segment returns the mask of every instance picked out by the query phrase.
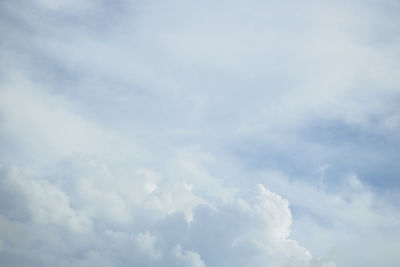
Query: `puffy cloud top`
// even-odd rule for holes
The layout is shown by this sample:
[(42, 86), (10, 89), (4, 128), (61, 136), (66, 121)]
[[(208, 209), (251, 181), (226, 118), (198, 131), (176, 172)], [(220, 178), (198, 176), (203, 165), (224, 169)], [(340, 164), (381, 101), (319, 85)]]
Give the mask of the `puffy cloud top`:
[(0, 266), (203, 266), (335, 267), (373, 266), (390, 267), (399, 265), (400, 217), (399, 151), (400, 147), (399, 76), (400, 63), (399, 4), (395, 1), (286, 1), (232, 0), (201, 1), (187, 0), (150, 1), (2, 0), (0, 6), (0, 149)]

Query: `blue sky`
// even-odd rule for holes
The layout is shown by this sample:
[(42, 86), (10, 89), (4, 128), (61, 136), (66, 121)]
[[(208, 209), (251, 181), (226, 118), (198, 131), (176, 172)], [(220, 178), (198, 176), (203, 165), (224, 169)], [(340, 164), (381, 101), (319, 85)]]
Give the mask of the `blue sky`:
[(0, 265), (15, 266), (214, 266), (333, 267), (374, 266), (391, 267), (400, 265), (398, 250), (400, 238), (400, 153), (400, 60), (399, 3), (395, 1), (196, 1), (192, 0), (134, 1), (19, 0), (0, 2), (0, 246)]

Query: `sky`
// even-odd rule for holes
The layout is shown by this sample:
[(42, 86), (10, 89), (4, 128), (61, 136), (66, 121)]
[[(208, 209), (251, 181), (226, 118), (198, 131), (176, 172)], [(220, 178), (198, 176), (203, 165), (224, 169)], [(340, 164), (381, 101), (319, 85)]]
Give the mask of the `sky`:
[(296, 267), (395, 267), (400, 265), (400, 18), (400, 2), (396, 0), (281, 1), (197, 0), (114, 0), (2, 0), (0, 6), (0, 266), (86, 266), (124, 267), (128, 266), (237, 267), (241, 266)]

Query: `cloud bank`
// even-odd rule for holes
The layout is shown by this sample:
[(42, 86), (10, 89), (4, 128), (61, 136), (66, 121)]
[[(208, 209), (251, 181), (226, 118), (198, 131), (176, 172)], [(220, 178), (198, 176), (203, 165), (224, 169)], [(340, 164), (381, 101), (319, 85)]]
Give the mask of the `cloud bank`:
[(399, 76), (399, 4), (395, 1), (237, 1), (88, 1), (19, 0), (0, 3), (0, 86), (0, 266), (266, 266), (274, 267), (397, 266), (400, 261), (397, 251), (400, 238), (398, 152), (400, 147)]
[[(29, 262), (39, 266), (50, 266), (56, 264), (60, 266), (144, 266), (241, 266), (248, 264), (259, 266), (335, 266), (331, 263), (317, 263), (306, 249), (289, 237), (292, 219), (288, 201), (260, 185), (241, 196), (233, 195), (228, 199), (217, 198), (213, 201), (207, 201), (195, 195), (188, 184), (153, 185), (154, 190), (149, 190), (149, 184), (152, 180), (145, 177), (130, 177), (134, 184), (120, 184), (123, 179), (112, 176), (103, 169), (92, 166), (96, 175), (96, 184), (87, 176), (81, 176), (68, 192), (43, 179), (26, 177), (16, 168), (2, 168), (1, 181), (2, 196), (1, 219), (2, 239), (1, 256), (2, 264), (12, 264), (16, 266), (23, 266)], [(100, 180), (114, 185), (104, 187)]]

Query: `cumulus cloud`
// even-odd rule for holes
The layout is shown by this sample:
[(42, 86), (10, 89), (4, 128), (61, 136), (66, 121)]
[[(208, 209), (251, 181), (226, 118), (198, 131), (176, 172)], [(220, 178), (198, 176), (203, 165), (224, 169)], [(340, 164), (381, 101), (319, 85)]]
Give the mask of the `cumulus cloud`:
[(206, 266), (199, 256), (199, 254), (191, 251), (182, 251), (182, 247), (179, 245), (177, 245), (177, 246), (173, 248), (172, 253), (174, 257), (183, 263), (183, 266), (198, 267), (204, 267)]
[[(1, 241), (9, 245), (0, 251), (5, 257), (3, 263), (10, 261), (19, 264), (14, 257), (15, 250), (23, 248), (18, 254), (21, 261), (33, 258), (39, 265), (46, 264), (46, 256), (50, 262), (59, 261), (64, 267), (70, 262), (86, 264), (90, 266), (99, 261), (110, 262), (116, 266), (135, 265), (163, 266), (167, 263), (185, 266), (240, 266), (244, 264), (277, 266), (288, 265), (292, 266), (312, 264), (313, 258), (307, 250), (289, 237), (292, 219), (287, 200), (271, 192), (261, 185), (241, 196), (235, 196), (229, 201), (222, 198), (216, 202), (203, 199), (201, 203), (192, 205), (192, 216), (190, 220), (185, 216), (186, 208), (178, 204), (192, 199), (189, 195), (179, 196), (173, 211), (168, 208), (171, 204), (164, 202), (162, 194), (156, 194), (150, 197), (158, 199), (159, 207), (147, 206), (146, 202), (151, 194), (143, 188), (126, 187), (129, 190), (148, 194), (136, 203), (122, 197), (123, 192), (102, 191), (103, 200), (99, 200), (97, 196), (81, 190), (78, 183), (76, 191), (68, 194), (87, 199), (76, 206), (69, 202), (69, 197), (62, 189), (44, 180), (21, 176), (15, 168), (8, 170), (3, 168), (1, 180), (5, 203), (9, 197), (15, 199), (2, 207), (2, 224)], [(19, 209), (26, 211), (27, 217), (19, 217), (10, 212)], [(168, 185), (159, 187), (159, 191), (173, 193)], [(28, 237), (23, 241), (19, 239), (17, 232), (24, 232)], [(67, 242), (67, 247), (61, 246), (59, 238)], [(117, 184), (121, 181), (112, 176), (113, 183)], [(41, 245), (39, 251), (34, 247), (38, 241)], [(107, 212), (102, 216), (97, 215), (102, 211)], [(50, 233), (42, 232), (49, 227)], [(115, 202), (115, 197), (120, 197), (119, 202)], [(125, 208), (119, 211), (119, 205)]]
[[(316, 186), (301, 180), (291, 179), (282, 173), (269, 171), (260, 174), (265, 184), (275, 191), (283, 194), (291, 203), (295, 203), (292, 207), (296, 223), (292, 226), (292, 236), (308, 248), (313, 251), (315, 256), (327, 257), (333, 260), (337, 265), (350, 266), (361, 262), (368, 266), (378, 264), (385, 266), (391, 266), (400, 260), (393, 250), (398, 239), (400, 221), (397, 215), (397, 209), (395, 204), (390, 202), (381, 195), (374, 192), (371, 187), (362, 182), (357, 175), (353, 173), (345, 174), (340, 187), (334, 189), (325, 185)], [(365, 254), (366, 250), (370, 253)]]
[(0, 45), (0, 265), (27, 266), (267, 266), (275, 267), (394, 266), (399, 260), (396, 249), (399, 238), (398, 198), (399, 100), (399, 70), (398, 4), (393, 1), (271, 1), (112, 1), (76, 1), (19, 0), (0, 2), (0, 31), (5, 40)]
[(8, 170), (2, 169), (1, 182), (3, 193), (3, 202), (7, 203), (3, 209), (5, 214), (11, 212), (10, 217), (15, 219), (24, 220), (24, 216), (19, 216), (26, 212), (31, 221), (40, 223), (61, 225), (72, 231), (85, 231), (91, 227), (91, 221), (85, 215), (78, 212), (71, 208), (68, 195), (53, 185), (46, 181), (41, 179), (23, 179), (15, 167)]

